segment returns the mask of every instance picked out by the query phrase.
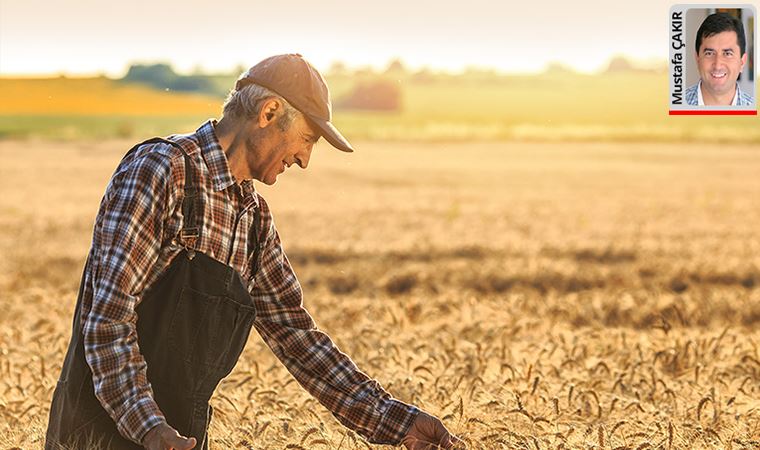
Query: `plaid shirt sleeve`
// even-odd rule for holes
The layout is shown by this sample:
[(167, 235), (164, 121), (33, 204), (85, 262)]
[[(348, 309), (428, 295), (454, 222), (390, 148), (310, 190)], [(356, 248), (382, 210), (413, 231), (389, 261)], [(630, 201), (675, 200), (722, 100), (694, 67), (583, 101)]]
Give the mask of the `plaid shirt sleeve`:
[(83, 327), (85, 357), (92, 371), (95, 394), (123, 436), (140, 444), (146, 433), (165, 419), (153, 397), (153, 393), (147, 378), (146, 363), (138, 348), (136, 327), (137, 317), (135, 310), (139, 294), (145, 286), (146, 276), (159, 256), (165, 215), (171, 203), (176, 201), (170, 187), (173, 182), (170, 177), (183, 171), (171, 167), (176, 159), (169, 158), (159, 150), (144, 153), (120, 165), (106, 190), (95, 226), (93, 245), (94, 266), (93, 297), (92, 308), (86, 314)]
[(303, 308), (301, 287), (282, 248), (280, 239), (265, 203), (261, 198), (262, 218), (269, 223), (266, 240), (263, 247), (260, 269), (251, 293), (257, 309), (255, 327), (266, 343), (301, 385), (323, 405), (344, 425), (353, 430), (372, 443), (398, 445), (416, 418), (419, 409), (392, 398), (378, 383), (359, 370), (352, 360), (335, 346), (329, 336), (318, 329), (309, 313)]

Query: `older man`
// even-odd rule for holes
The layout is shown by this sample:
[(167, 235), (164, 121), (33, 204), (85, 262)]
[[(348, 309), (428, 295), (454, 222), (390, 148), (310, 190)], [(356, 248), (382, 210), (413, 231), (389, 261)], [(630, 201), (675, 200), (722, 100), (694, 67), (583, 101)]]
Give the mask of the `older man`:
[(448, 449), (459, 442), (438, 419), (391, 397), (378, 383), (360, 371), (316, 325), (302, 304), (302, 290), (283, 251), (267, 202), (254, 190), (252, 179), (271, 185), (292, 164), (307, 168), (314, 143), (322, 136), (338, 149), (351, 153), (352, 147), (331, 123), (331, 106), (327, 86), (318, 71), (297, 54), (268, 57), (241, 76), (225, 103), (222, 120), (205, 122), (195, 133), (145, 141), (129, 151), (116, 169), (102, 199), (77, 302), (71, 340), (52, 402), (45, 449), (76, 448), (86, 445), (122, 449), (173, 449), (208, 448), (207, 430), (212, 411), (208, 403), (220, 380), (232, 371), (253, 326), (296, 379), (344, 424), (375, 444), (405, 444), (410, 450), (440, 445)]
[(685, 92), (686, 103), (695, 106), (752, 106), (755, 102), (750, 94), (741, 90), (737, 80), (747, 62), (746, 45), (746, 39), (741, 21), (726, 13), (716, 13), (708, 16), (699, 27), (696, 38), (695, 55), (700, 78), (698, 83), (688, 88)]

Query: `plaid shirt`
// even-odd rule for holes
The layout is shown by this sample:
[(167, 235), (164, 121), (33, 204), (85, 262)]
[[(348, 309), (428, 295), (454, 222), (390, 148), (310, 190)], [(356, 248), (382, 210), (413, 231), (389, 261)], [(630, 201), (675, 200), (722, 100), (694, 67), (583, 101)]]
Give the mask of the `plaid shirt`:
[[(215, 135), (214, 122), (208, 121), (193, 134), (169, 137), (184, 148), (199, 169), (204, 203), (201, 234), (196, 249), (235, 268), (246, 281), (257, 311), (254, 325), (266, 343), (302, 386), (332, 412), (340, 422), (374, 443), (398, 444), (416, 418), (419, 409), (392, 398), (379, 384), (360, 371), (349, 357), (339, 351), (328, 336), (317, 328), (311, 316), (303, 307), (301, 287), (285, 255), (267, 203), (254, 189), (251, 179), (237, 184), (230, 172), (226, 158)], [(182, 225), (182, 204), (184, 181), (184, 158), (179, 150), (167, 144), (147, 144), (126, 155), (109, 182), (96, 219), (92, 244), (85, 270), (83, 303), (81, 308), (86, 359), (92, 370), (96, 395), (123, 435), (140, 444), (146, 433), (165, 419), (152, 396), (152, 390), (146, 376), (146, 363), (137, 346), (135, 306), (139, 304), (142, 292), (158, 278), (182, 249), (176, 240)], [(251, 279), (252, 249), (248, 248), (248, 233), (252, 225), (254, 208), (260, 208), (262, 253), (259, 272)]]
[[(700, 92), (701, 84), (701, 79), (697, 84), (690, 86), (684, 93), (687, 105), (696, 106), (705, 106), (700, 104), (701, 90)], [(754, 105), (754, 100), (751, 95), (741, 90), (738, 82), (736, 85), (736, 92), (731, 106), (750, 106)]]

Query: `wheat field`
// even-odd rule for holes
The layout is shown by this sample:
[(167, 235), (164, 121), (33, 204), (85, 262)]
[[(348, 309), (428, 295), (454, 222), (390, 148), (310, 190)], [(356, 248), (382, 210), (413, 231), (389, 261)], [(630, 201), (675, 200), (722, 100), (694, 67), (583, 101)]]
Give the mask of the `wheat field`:
[[(396, 396), (436, 414), (474, 449), (760, 449), (760, 246), (760, 147), (734, 145), (590, 143), (357, 143), (357, 152), (347, 156), (320, 142), (307, 171), (290, 170), (272, 187), (260, 187), (272, 207), (288, 255), (305, 290), (305, 304), (318, 323), (355, 362)], [(50, 400), (70, 334), (73, 307), (98, 203), (112, 170), (132, 141), (28, 141), (0, 141), (0, 396), (0, 448), (41, 449)], [(377, 449), (346, 429), (299, 387), (254, 332), (234, 372), (222, 383), (211, 403), (216, 409), (211, 428), (213, 449)]]

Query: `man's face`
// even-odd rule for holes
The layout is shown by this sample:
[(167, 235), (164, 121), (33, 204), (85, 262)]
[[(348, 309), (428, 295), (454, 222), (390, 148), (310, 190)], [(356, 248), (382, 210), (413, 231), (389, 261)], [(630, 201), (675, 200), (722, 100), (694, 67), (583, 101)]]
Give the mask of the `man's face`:
[(697, 63), (703, 88), (713, 95), (725, 95), (729, 93), (733, 94), (736, 81), (746, 62), (746, 55), (740, 55), (736, 31), (725, 31), (703, 39), (697, 55)]
[(267, 126), (261, 138), (255, 144), (250, 140), (247, 146), (248, 156), (247, 161), (252, 177), (268, 185), (275, 184), (278, 175), (282, 173), (293, 164), (297, 164), (303, 169), (307, 168), (313, 146), (319, 138), (319, 134), (313, 129), (301, 114), (297, 114), (290, 126), (284, 131), (274, 122)]

